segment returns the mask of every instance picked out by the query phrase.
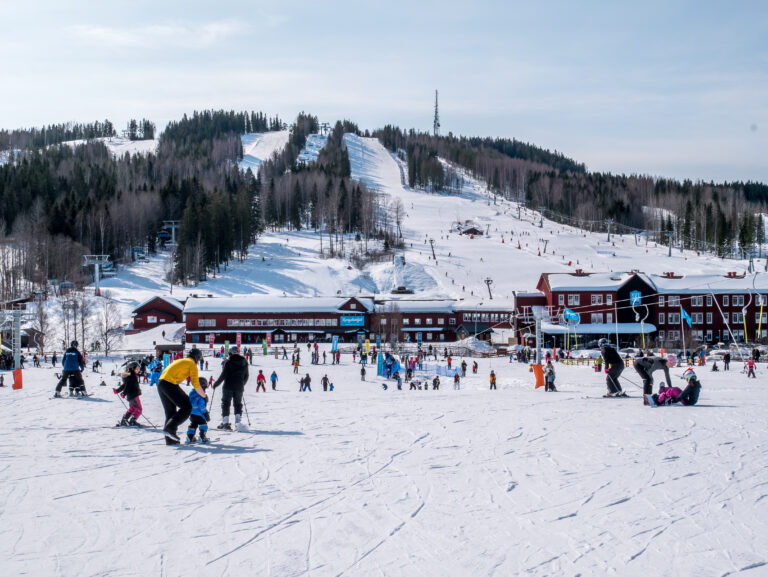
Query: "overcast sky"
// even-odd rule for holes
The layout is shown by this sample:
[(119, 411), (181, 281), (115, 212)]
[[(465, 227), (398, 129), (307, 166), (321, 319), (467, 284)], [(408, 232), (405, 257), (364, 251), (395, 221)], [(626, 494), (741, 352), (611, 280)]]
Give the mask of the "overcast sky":
[(768, 2), (762, 1), (506, 1), (262, 1), (38, 1), (0, 0), (0, 128), (12, 128), (109, 118), (121, 128), (129, 118), (149, 117), (161, 128), (184, 113), (206, 108), (261, 110), (291, 122), (302, 109), (330, 122), (346, 117), (371, 130), (389, 123), (408, 128), (431, 130), (435, 89), (439, 89), (442, 133), (515, 138), (558, 151), (586, 164), (590, 170), (709, 180), (768, 180)]

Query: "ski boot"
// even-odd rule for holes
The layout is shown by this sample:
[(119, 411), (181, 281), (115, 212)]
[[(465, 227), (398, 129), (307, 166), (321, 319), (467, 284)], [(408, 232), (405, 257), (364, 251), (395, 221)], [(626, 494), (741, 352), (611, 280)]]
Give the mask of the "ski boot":
[(175, 431), (165, 428), (163, 431), (166, 438), (166, 444), (170, 445), (173, 444), (180, 444), (180, 439), (178, 435)]
[(197, 440), (194, 434), (189, 434), (188, 432), (186, 440), (186, 444), (193, 444), (197, 442)]
[(140, 424), (133, 415), (128, 419), (128, 424), (129, 426), (138, 427), (144, 426)]
[(206, 444), (210, 443), (210, 439), (206, 436), (206, 431), (200, 430), (199, 432), (200, 438), (200, 442), (204, 444)]
[(222, 422), (216, 427), (219, 429), (231, 431), (233, 430), (231, 424), (228, 422)]
[(125, 426), (129, 426), (129, 417), (124, 415), (121, 420), (118, 424), (117, 426), (123, 427)]
[(60, 392), (59, 391), (55, 391), (53, 398), (62, 398), (62, 396)]
[(243, 432), (248, 430), (248, 428), (246, 424), (241, 420), (241, 415), (236, 413), (235, 418), (235, 430)]

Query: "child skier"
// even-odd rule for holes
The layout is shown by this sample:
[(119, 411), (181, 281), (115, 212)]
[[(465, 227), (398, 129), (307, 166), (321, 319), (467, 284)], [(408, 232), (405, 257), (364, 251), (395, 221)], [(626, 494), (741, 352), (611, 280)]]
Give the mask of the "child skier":
[(141, 391), (138, 378), (139, 366), (138, 362), (132, 361), (126, 366), (126, 372), (121, 374), (122, 380), (121, 386), (113, 390), (114, 394), (119, 394), (128, 400), (128, 409), (116, 426), (142, 426), (137, 422), (142, 413), (142, 405), (140, 399)]
[(278, 378), (276, 371), (273, 371), (270, 377), (272, 389), (273, 391), (276, 390), (276, 389)]
[(555, 384), (555, 380), (556, 376), (554, 368), (551, 361), (548, 361), (546, 365), (544, 370), (545, 382), (545, 392), (556, 392)]
[(495, 390), (497, 389), (496, 382), (496, 375), (495, 373), (492, 369), (489, 376), (490, 384), (490, 389)]
[[(189, 394), (189, 399), (192, 406), (190, 421), (187, 432), (187, 444), (191, 444), (197, 442), (195, 435), (197, 429), (199, 428), (200, 434), (200, 443), (206, 443), (210, 442), (207, 436), (208, 426), (207, 424), (210, 419), (210, 415), (207, 409), (207, 398), (200, 396), (193, 388)], [(205, 377), (199, 377), (199, 386), (204, 392), (207, 387), (208, 383)]]
[(266, 379), (264, 375), (263, 374), (262, 370), (259, 370), (259, 372), (257, 376), (257, 381), (256, 392), (257, 392), (261, 389), (262, 392), (266, 392), (265, 383), (266, 383)]

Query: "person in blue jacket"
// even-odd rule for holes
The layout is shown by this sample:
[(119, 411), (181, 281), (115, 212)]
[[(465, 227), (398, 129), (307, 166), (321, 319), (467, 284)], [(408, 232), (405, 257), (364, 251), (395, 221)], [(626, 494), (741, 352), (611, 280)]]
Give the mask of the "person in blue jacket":
[(151, 369), (150, 386), (154, 386), (159, 383), (159, 379), (163, 369), (163, 363), (157, 358), (150, 366)]
[(74, 340), (70, 342), (70, 346), (65, 352), (62, 358), (62, 371), (60, 379), (55, 390), (54, 397), (61, 397), (61, 390), (69, 380), (69, 384), (70, 396), (86, 395), (84, 380), (81, 374), (86, 365), (85, 360), (78, 349), (78, 342)]
[[(197, 442), (195, 435), (197, 429), (199, 428), (200, 443), (207, 443), (211, 440), (207, 437), (208, 426), (207, 424), (211, 418), (207, 408), (207, 399), (199, 395), (194, 388), (189, 392), (189, 397), (192, 408), (190, 418), (190, 422), (187, 432), (187, 443), (189, 444)], [(207, 379), (203, 377), (199, 377), (199, 383), (200, 387), (204, 392), (208, 385)]]

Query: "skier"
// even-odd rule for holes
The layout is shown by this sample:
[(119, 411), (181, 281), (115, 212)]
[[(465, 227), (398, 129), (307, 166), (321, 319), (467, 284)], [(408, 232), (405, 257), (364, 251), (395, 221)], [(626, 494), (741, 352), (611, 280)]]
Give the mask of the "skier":
[(129, 407), (117, 426), (140, 426), (138, 420), (142, 413), (142, 405), (139, 397), (141, 393), (138, 376), (139, 364), (133, 360), (126, 366), (126, 372), (121, 374), (122, 382), (119, 388), (114, 388), (113, 392), (127, 398)]
[(85, 368), (86, 364), (84, 358), (78, 349), (78, 342), (74, 340), (70, 342), (70, 346), (65, 352), (62, 359), (62, 371), (60, 379), (55, 390), (54, 397), (61, 397), (61, 390), (65, 384), (69, 381), (69, 386), (70, 396), (86, 395), (85, 386), (81, 372)]
[(324, 391), (328, 391), (328, 387), (330, 382), (328, 377), (326, 373), (322, 378), (321, 381), (322, 386)]
[(395, 371), (393, 378), (396, 380), (397, 384), (397, 388), (398, 390), (402, 390), (402, 379), (400, 375), (399, 371)]
[(726, 352), (723, 358), (724, 370), (724, 371), (728, 371), (731, 359), (731, 357), (730, 352)]
[[(195, 388), (189, 392), (189, 398), (191, 406), (190, 424), (188, 426), (186, 443), (191, 444), (197, 442), (195, 435), (197, 429), (199, 428), (201, 443), (210, 443), (207, 436), (208, 426), (207, 424), (210, 420), (210, 415), (207, 408), (207, 397), (199, 395)], [(208, 385), (206, 378), (200, 376), (199, 381), (199, 388), (204, 391)]]
[(601, 338), (597, 344), (601, 350), (602, 357), (608, 370), (606, 381), (608, 392), (603, 396), (608, 397), (626, 396), (622, 389), (618, 379), (624, 368), (624, 364), (623, 360), (615, 348), (612, 347), (607, 339)]
[(490, 384), (490, 389), (495, 390), (497, 389), (496, 380), (496, 375), (495, 373), (492, 369), (489, 376)]
[(693, 369), (688, 369), (682, 374), (687, 383), (686, 387), (677, 398), (677, 401), (686, 406), (690, 406), (695, 405), (698, 401), (701, 388), (701, 384), (698, 379)]
[(311, 379), (309, 374), (307, 373), (303, 380), (303, 390), (311, 392)]
[(365, 365), (363, 364), (360, 369), (361, 381), (365, 381), (365, 377), (366, 373)]
[(467, 364), (465, 360), (462, 360), (461, 365), (461, 375), (462, 377), (466, 377), (466, 374)]
[(160, 376), (163, 369), (163, 363), (158, 359), (156, 359), (153, 364), (152, 369), (150, 382), (150, 386), (156, 386), (159, 382)]
[(472, 370), (473, 374), (477, 374), (478, 366), (478, 365), (477, 361), (473, 361), (472, 368)]
[(257, 393), (260, 389), (264, 392), (266, 392), (265, 383), (266, 383), (266, 379), (261, 369), (260, 369), (257, 376), (257, 382), (256, 391)]
[(272, 389), (274, 391), (276, 390), (277, 380), (278, 382), (278, 377), (275, 370), (274, 372), (274, 369), (270, 377)]
[(436, 374), (432, 381), (433, 390), (439, 390), (440, 382), (439, 376), (437, 375)]
[(556, 392), (555, 381), (556, 375), (554, 367), (551, 361), (548, 361), (545, 367), (544, 373), (545, 375), (545, 392)]
[(643, 382), (643, 386), (644, 404), (648, 404), (648, 397), (645, 395), (651, 395), (653, 392), (653, 382), (652, 373), (660, 368), (664, 373), (667, 387), (671, 387), (672, 385), (666, 357), (655, 357), (649, 354), (648, 356), (639, 358), (634, 361), (634, 367)]
[(244, 427), (241, 421), (243, 406), (243, 397), (244, 387), (249, 377), (248, 363), (235, 346), (230, 351), (229, 358), (223, 363), (222, 372), (213, 384), (214, 391), (223, 381), (223, 387), (221, 407), (222, 421), (218, 427), (219, 429), (232, 430), (229, 417), (230, 413), (230, 405), (234, 404), (235, 424), (238, 429)]
[(460, 388), (460, 377), (458, 372), (455, 372), (454, 377), (454, 390), (459, 390)]
[(756, 378), (755, 371), (755, 362), (754, 358), (749, 358), (746, 363), (746, 367), (748, 371), (747, 375), (748, 379), (749, 377)]
[(189, 416), (192, 408), (189, 397), (182, 390), (180, 385), (189, 377), (199, 396), (206, 398), (205, 391), (199, 386), (198, 363), (202, 355), (201, 349), (193, 348), (188, 352), (188, 357), (179, 359), (170, 364), (161, 374), (158, 386), (158, 392), (165, 414), (165, 422), (163, 430), (167, 445), (179, 445), (180, 439), (177, 433), (178, 428)]
[(58, 359), (56, 351), (54, 351), (52, 355), (52, 367), (54, 368), (56, 367), (57, 359)]

